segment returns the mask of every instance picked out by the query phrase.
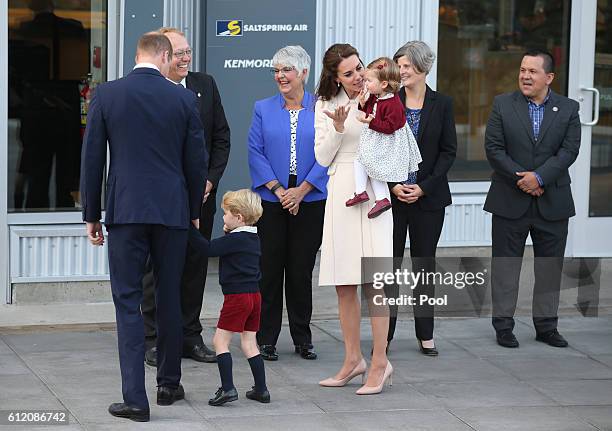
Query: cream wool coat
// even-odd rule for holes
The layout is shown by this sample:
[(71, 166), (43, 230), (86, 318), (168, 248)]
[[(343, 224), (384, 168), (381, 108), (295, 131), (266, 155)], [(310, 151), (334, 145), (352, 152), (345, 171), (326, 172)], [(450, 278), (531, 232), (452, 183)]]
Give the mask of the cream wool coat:
[[(392, 211), (388, 210), (376, 218), (368, 220), (367, 213), (374, 204), (374, 194), (368, 181), (367, 190), (370, 201), (348, 208), (344, 203), (355, 194), (355, 188), (353, 162), (356, 158), (361, 129), (365, 125), (357, 120), (359, 113), (357, 99), (350, 101), (345, 92), (341, 91), (336, 97), (329, 101), (317, 101), (315, 109), (315, 156), (319, 164), (328, 167), (329, 181), (327, 185), (328, 195), (326, 203), (320, 265), (319, 285), (355, 285), (362, 284), (361, 257), (392, 257), (393, 253), (392, 239), (393, 227)], [(338, 133), (333, 126), (333, 121), (325, 115), (324, 110), (333, 111), (337, 107), (349, 103), (351, 108), (345, 123), (344, 133)]]

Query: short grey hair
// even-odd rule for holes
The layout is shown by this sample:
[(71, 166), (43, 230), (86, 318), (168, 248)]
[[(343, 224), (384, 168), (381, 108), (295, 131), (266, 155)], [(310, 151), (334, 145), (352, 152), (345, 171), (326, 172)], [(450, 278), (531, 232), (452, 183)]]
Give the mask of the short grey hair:
[[(308, 53), (299, 45), (293, 46), (286, 46), (278, 50), (274, 55), (272, 59), (272, 65), (290, 66), (295, 68), (303, 82), (305, 85), (308, 80), (311, 62), (311, 59)], [(306, 73), (302, 75), (303, 69), (306, 69)]]
[(422, 73), (429, 73), (435, 60), (436, 56), (428, 45), (421, 41), (410, 41), (397, 50), (392, 59), (396, 62), (405, 55), (417, 72)]

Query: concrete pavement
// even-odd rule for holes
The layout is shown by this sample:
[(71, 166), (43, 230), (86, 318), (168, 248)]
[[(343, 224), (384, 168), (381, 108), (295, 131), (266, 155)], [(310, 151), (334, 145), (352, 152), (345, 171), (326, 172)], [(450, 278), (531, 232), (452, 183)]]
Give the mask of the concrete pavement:
[[(220, 384), (216, 365), (184, 360), (182, 373), (187, 399), (165, 408), (155, 405), (155, 370), (147, 367), (147, 386), (152, 412), (151, 423), (141, 424), (112, 417), (106, 411), (109, 404), (121, 400), (116, 333), (111, 327), (88, 328), (68, 327), (0, 330), (0, 409), (67, 409), (70, 415), (69, 426), (52, 426), (52, 430), (261, 430), (493, 430), (612, 430), (612, 317), (589, 318), (568, 316), (561, 319), (559, 328), (571, 345), (565, 349), (554, 348), (535, 341), (529, 317), (519, 317), (515, 332), (521, 344), (520, 349), (506, 349), (496, 345), (488, 318), (438, 319), (436, 323), (436, 343), (441, 353), (437, 358), (425, 357), (417, 351), (412, 320), (401, 320), (389, 357), (395, 369), (392, 387), (377, 396), (358, 396), (353, 393), (359, 386), (359, 378), (344, 388), (323, 388), (316, 385), (319, 380), (332, 374), (340, 367), (343, 353), (338, 320), (316, 320), (313, 324), (313, 337), (320, 359), (306, 362), (293, 353), (291, 340), (285, 325), (278, 344), (280, 361), (265, 363), (272, 402), (264, 405), (246, 399), (243, 394), (253, 384), (250, 371), (235, 338), (233, 348), (235, 381), (241, 399), (223, 407), (209, 407), (206, 402)], [(363, 351), (367, 358), (371, 345), (368, 321), (363, 320)], [(30, 430), (50, 428), (26, 426), (0, 426), (0, 429)], [(211, 339), (213, 324), (205, 328), (205, 338)]]

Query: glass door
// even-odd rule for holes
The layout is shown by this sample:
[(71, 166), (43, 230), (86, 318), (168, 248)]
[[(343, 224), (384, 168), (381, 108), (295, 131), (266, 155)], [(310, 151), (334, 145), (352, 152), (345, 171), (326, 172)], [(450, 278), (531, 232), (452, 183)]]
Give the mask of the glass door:
[(612, 26), (612, 0), (586, 0), (573, 2), (572, 19), (572, 32), (570, 50), (570, 96), (581, 103), (582, 138), (580, 154), (572, 169), (573, 191), (577, 214), (571, 221), (568, 251), (575, 256), (612, 256), (612, 39), (608, 31)]

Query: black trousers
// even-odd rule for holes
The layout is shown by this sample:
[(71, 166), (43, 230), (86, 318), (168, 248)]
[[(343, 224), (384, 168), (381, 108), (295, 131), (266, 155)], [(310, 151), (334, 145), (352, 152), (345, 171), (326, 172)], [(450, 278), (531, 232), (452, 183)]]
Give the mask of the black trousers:
[[(208, 264), (208, 258), (200, 257), (188, 243), (185, 258), (185, 262), (180, 285), (181, 295), (181, 304), (183, 328), (183, 345), (187, 348), (204, 342), (201, 335), (202, 328), (199, 317), (201, 312)], [(147, 259), (145, 275), (143, 279), (144, 296), (141, 308), (144, 320), (146, 344), (147, 350), (155, 346), (157, 331), (156, 325), (155, 286), (156, 282), (151, 259)], [(216, 193), (211, 193), (206, 202), (202, 205), (200, 215), (200, 232), (210, 240), (211, 236), (216, 208)]]
[(145, 343), (142, 318), (140, 308), (143, 296), (142, 281), (146, 259), (150, 256), (154, 263), (157, 286), (156, 296), (159, 304), (157, 315), (160, 326), (159, 336), (157, 340), (158, 354), (157, 385), (177, 388), (181, 377), (181, 353), (182, 342), (179, 293), (178, 288), (183, 267), (188, 230), (170, 229), (160, 225), (136, 224), (117, 224), (108, 226), (108, 253), (112, 294), (116, 312), (118, 346), (124, 403), (139, 408), (149, 408), (145, 387), (145, 374), (144, 365)]
[(526, 214), (518, 219), (508, 219), (494, 214), (492, 220), (492, 259), (491, 280), (493, 313), (492, 322), (496, 331), (512, 330), (514, 326), (514, 316), (518, 295), (520, 274), (527, 235), (531, 235), (535, 259), (534, 264), (535, 280), (532, 305), (534, 326), (538, 333), (546, 332), (557, 328), (558, 310), (563, 260), (568, 230), (568, 220), (552, 221), (545, 220), (539, 212), (534, 198)]
[[(403, 258), (407, 232), (410, 239), (410, 254), (413, 259), (412, 271), (417, 272), (422, 269), (428, 272), (435, 272), (435, 256), (444, 221), (445, 209), (430, 211), (422, 210), (417, 204), (407, 204), (399, 200), (392, 194), (393, 228), (393, 255), (397, 264)], [(434, 305), (421, 305), (415, 304), (413, 307), (416, 337), (420, 340), (429, 340), (433, 338), (434, 322)], [(433, 297), (435, 286), (419, 283), (412, 292), (412, 296), (418, 296), (423, 294)], [(388, 341), (393, 340), (397, 319), (397, 305), (390, 306), (391, 317), (389, 322)], [(397, 297), (399, 293), (399, 287), (395, 285), (388, 285), (385, 290), (387, 297)]]
[(310, 202), (302, 202), (296, 217), (283, 209), (280, 203), (263, 201), (263, 215), (257, 224), (262, 250), (261, 264), (262, 278), (260, 282), (260, 290), (262, 298), (262, 305), (260, 329), (257, 334), (257, 340), (260, 345), (276, 345), (281, 329), (283, 305), (283, 285), (285, 285), (286, 304), (291, 336), (295, 345), (311, 344), (312, 340), (310, 325), (312, 310), (312, 274), (317, 252), (321, 244), (325, 206), (325, 200)]

